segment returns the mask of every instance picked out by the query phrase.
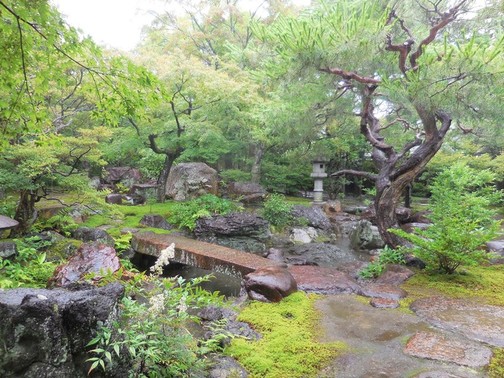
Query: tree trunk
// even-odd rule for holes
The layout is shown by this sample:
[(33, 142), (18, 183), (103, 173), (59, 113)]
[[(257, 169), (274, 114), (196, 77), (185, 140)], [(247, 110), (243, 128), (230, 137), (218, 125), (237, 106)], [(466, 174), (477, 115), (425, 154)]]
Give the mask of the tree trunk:
[(162, 169), (158, 177), (157, 182), (157, 202), (161, 203), (165, 202), (166, 196), (166, 186), (169, 175), (174, 161), (176, 157), (171, 154), (166, 154), (164, 164)]
[(21, 190), (14, 218), (20, 224), (13, 230), (12, 235), (15, 236), (20, 236), (25, 234), (29, 229), (36, 219), (37, 215), (37, 212), (35, 208), (35, 204), (40, 199), (35, 192), (28, 190)]
[(254, 156), (254, 161), (251, 170), (251, 181), (258, 184), (260, 183), (261, 175), (261, 164), (264, 154), (264, 146), (262, 145), (257, 145), (255, 149)]

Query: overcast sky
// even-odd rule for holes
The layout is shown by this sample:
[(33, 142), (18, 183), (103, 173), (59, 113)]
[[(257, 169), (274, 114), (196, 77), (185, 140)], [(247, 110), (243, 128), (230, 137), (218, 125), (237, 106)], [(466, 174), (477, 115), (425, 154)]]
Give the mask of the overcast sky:
[(84, 1), (74, 0), (49, 0), (54, 4), (65, 17), (67, 23), (82, 30), (84, 35), (89, 35), (99, 44), (127, 51), (133, 49), (140, 40), (141, 32), (142, 27), (152, 21), (153, 15), (148, 12), (152, 10), (160, 12), (163, 8), (164, 2), (159, 0), (88, 0)]

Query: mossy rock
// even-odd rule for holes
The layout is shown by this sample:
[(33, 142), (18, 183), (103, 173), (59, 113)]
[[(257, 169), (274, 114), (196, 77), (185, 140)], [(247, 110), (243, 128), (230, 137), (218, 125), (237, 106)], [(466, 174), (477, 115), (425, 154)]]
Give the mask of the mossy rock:
[(49, 247), (46, 252), (46, 260), (50, 262), (58, 262), (64, 260), (66, 260), (74, 254), (83, 243), (82, 241), (74, 239), (64, 238), (56, 240), (54, 244)]

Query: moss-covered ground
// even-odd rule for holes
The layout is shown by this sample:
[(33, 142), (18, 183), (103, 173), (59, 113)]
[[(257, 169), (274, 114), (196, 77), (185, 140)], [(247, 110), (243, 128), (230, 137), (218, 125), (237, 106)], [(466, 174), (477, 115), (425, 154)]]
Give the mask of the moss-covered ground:
[(88, 217), (82, 226), (93, 227), (108, 226), (107, 231), (112, 237), (118, 237), (121, 233), (121, 229), (134, 228), (138, 228), (147, 231), (151, 231), (157, 233), (168, 233), (171, 231), (155, 228), (151, 228), (141, 225), (140, 222), (143, 216), (151, 214), (157, 214), (167, 218), (170, 214), (176, 202), (172, 201), (168, 201), (163, 203), (148, 203), (144, 205), (135, 206), (123, 205), (112, 205), (114, 212), (107, 214), (98, 214)]
[(314, 306), (316, 296), (306, 294), (302, 292), (297, 292), (287, 297), (279, 303), (269, 303), (253, 302), (248, 304), (240, 313), (239, 320), (249, 323), (255, 330), (261, 334), (262, 338), (256, 341), (250, 341), (240, 338), (234, 339), (231, 345), (225, 349), (225, 353), (237, 359), (247, 370), (252, 378), (281, 378), (312, 377), (346, 347), (341, 343), (323, 343), (317, 342), (317, 328), (318, 314)]

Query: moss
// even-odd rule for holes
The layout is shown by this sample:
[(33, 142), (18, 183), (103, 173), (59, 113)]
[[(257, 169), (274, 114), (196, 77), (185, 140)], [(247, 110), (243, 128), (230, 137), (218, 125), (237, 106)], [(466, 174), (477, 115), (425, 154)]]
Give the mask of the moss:
[(409, 294), (409, 301), (424, 297), (436, 295), (445, 295), (456, 298), (471, 298), (478, 299), (485, 303), (495, 305), (504, 306), (504, 292), (502, 289), (504, 286), (504, 265), (487, 266), (469, 267), (460, 273), (449, 275), (443, 274), (433, 275), (429, 275), (424, 272), (419, 272), (403, 284), (402, 288), (406, 290)]
[(151, 214), (158, 214), (166, 218), (170, 215), (172, 209), (176, 202), (172, 201), (168, 201), (164, 203), (149, 203), (145, 205), (134, 206), (126, 205), (112, 205), (122, 216), (114, 218), (100, 214), (91, 216), (81, 225), (94, 228), (105, 225), (112, 226), (106, 230), (112, 237), (118, 237), (121, 233), (121, 229), (126, 228), (140, 228), (146, 231), (151, 231), (155, 233), (169, 233), (170, 231), (154, 228), (145, 227), (139, 223), (143, 216)]
[(488, 374), (489, 378), (499, 378), (504, 377), (504, 348), (496, 348), (493, 352), (493, 356), (488, 368)]
[(320, 343), (316, 341), (316, 332), (318, 321), (318, 314), (313, 306), (317, 296), (310, 296), (302, 292), (298, 292), (289, 296), (279, 303), (266, 303), (254, 302), (249, 304), (239, 315), (239, 320), (250, 323), (255, 330), (262, 334), (262, 339), (255, 341), (248, 341), (240, 338), (234, 339), (231, 345), (225, 349), (225, 353), (237, 359), (249, 372), (251, 377), (271, 378), (298, 377), (312, 377), (344, 348), (343, 343)]

